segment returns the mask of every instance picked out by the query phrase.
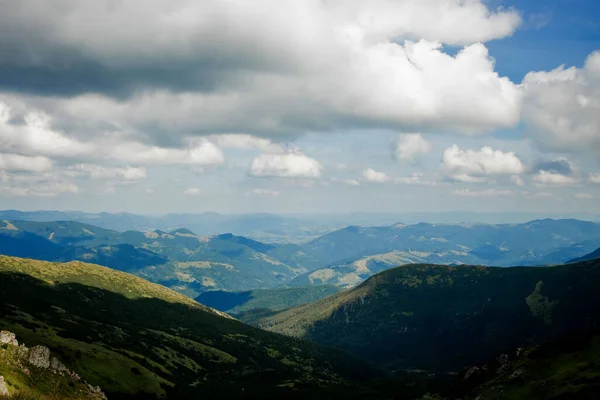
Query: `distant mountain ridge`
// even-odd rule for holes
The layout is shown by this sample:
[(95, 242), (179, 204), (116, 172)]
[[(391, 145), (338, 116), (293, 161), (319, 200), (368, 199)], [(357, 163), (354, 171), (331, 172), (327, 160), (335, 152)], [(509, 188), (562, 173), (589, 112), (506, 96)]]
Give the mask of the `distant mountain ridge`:
[(308, 270), (297, 266), (292, 267), (272, 257), (267, 253), (276, 246), (261, 243), (250, 239), (229, 234), (210, 236), (198, 236), (188, 229), (179, 229), (169, 232), (158, 230), (147, 232), (131, 231), (119, 232), (70, 221), (41, 222), (21, 221), (0, 221), (0, 253), (49, 261), (63, 261), (78, 260), (96, 263), (135, 274), (176, 289), (193, 297), (207, 290), (225, 289), (230, 290), (245, 290), (276, 287)]
[(117, 231), (71, 221), (36, 222), (0, 220), (0, 253), (49, 261), (68, 261), (73, 259), (97, 263), (138, 275), (193, 297), (210, 290), (223, 290), (236, 292), (283, 287), (302, 287), (312, 285), (334, 285), (344, 288), (354, 287), (374, 274), (402, 264), (415, 263), (499, 265), (497, 266), (559, 264), (584, 255), (597, 248), (600, 241), (600, 224), (575, 220), (552, 220), (546, 219), (520, 224), (487, 225), (483, 224), (466, 224), (454, 225), (421, 223), (413, 225), (400, 224), (378, 227), (350, 226), (327, 234), (304, 244), (272, 244), (229, 233), (201, 237), (188, 228), (147, 231)]

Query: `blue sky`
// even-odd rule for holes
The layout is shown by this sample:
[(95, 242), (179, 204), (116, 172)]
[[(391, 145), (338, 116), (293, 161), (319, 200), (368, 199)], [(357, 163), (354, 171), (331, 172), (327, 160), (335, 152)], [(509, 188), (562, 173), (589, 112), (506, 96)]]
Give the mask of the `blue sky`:
[(216, 211), (228, 213), (263, 212), (442, 212), (449, 211), (600, 212), (600, 28), (600, 2), (579, 0), (541, 1), (460, 0), (302, 1), (280, 2), (269, 0), (249, 6), (238, 2), (163, 0), (119, 2), (61, 0), (61, 6), (1, 0), (0, 27), (0, 208), (138, 212), (151, 213)]

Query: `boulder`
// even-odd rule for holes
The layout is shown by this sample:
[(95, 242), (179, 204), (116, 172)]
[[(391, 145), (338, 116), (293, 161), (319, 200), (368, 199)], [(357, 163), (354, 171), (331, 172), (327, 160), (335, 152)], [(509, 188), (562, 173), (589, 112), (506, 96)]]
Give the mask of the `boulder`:
[(50, 351), (48, 347), (42, 346), (35, 346), (30, 350), (29, 359), (29, 363), (35, 366), (42, 368), (49, 368), (50, 364)]
[(7, 331), (4, 330), (0, 331), (0, 343), (5, 344), (10, 344), (16, 346), (18, 346), (18, 342), (14, 333)]
[(10, 396), (10, 394), (8, 391), (5, 381), (4, 376), (0, 376), (0, 395), (3, 396)]

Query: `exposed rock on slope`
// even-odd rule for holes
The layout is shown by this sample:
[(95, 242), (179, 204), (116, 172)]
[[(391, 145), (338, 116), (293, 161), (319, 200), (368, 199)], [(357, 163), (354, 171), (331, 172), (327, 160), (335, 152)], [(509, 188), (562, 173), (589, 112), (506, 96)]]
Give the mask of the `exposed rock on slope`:
[(70, 370), (55, 357), (51, 357), (50, 349), (43, 346), (36, 346), (30, 349), (23, 344), (19, 346), (14, 333), (7, 331), (0, 331), (0, 396), (10, 396), (17, 393), (25, 393), (33, 396), (40, 395), (58, 396), (63, 399), (82, 399), (101, 400), (107, 398), (99, 387), (94, 387), (83, 381), (78, 374)]

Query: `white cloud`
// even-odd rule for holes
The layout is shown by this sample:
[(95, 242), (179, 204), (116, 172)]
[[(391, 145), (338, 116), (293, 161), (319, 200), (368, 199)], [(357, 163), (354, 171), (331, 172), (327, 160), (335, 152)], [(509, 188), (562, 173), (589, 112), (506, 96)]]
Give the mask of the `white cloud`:
[(12, 154), (0, 153), (0, 170), (9, 171), (16, 171), (39, 172), (48, 171), (52, 169), (53, 163), (49, 158), (41, 156), (24, 156), (16, 154)]
[(576, 193), (574, 196), (576, 199), (585, 200), (593, 199), (595, 197), (591, 194), (587, 193)]
[(127, 167), (123, 168), (117, 167), (106, 167), (98, 165), (86, 164), (76, 164), (69, 167), (67, 172), (74, 176), (88, 176), (93, 179), (101, 179), (105, 180), (114, 179), (124, 181), (137, 181), (147, 178), (146, 169), (142, 167)]
[(277, 177), (294, 178), (298, 177), (315, 178), (321, 175), (322, 166), (318, 161), (311, 158), (298, 151), (294, 151), (287, 154), (262, 154), (253, 160), (250, 169), (250, 175), (256, 177)]
[(596, 155), (600, 154), (600, 50), (589, 55), (582, 69), (574, 67), (566, 69), (562, 66), (548, 72), (529, 72), (523, 80), (524, 96), (523, 117), (530, 127), (529, 133), (540, 147), (561, 152), (570, 151), (581, 152), (590, 152)]
[(525, 186), (525, 183), (523, 179), (518, 175), (513, 175), (512, 177), (511, 175), (511, 180), (516, 186), (521, 187)]
[(198, 188), (189, 188), (184, 191), (185, 196), (186, 195), (191, 196), (196, 196), (201, 194), (202, 193), (200, 189)]
[(194, 144), (184, 149), (153, 146), (149, 146), (136, 142), (127, 142), (121, 143), (112, 150), (107, 156), (109, 158), (125, 162), (144, 164), (167, 165), (187, 165), (202, 166), (223, 164), (225, 160), (224, 156), (221, 150), (212, 143), (206, 140), (201, 140), (198, 144)]
[(447, 178), (451, 181), (467, 183), (481, 183), (486, 182), (487, 178), (485, 177), (477, 177), (462, 173), (452, 173), (447, 176)]
[(248, 193), (259, 196), (263, 196), (276, 197), (280, 195), (280, 192), (273, 190), (258, 188), (254, 188)]
[(51, 129), (51, 117), (43, 112), (35, 111), (28, 112), (24, 115), (22, 124), (13, 124), (9, 122), (13, 116), (13, 109), (5, 102), (0, 98), (0, 146), (5, 150), (13, 151), (30, 155), (59, 156), (74, 156), (91, 153), (91, 147)]
[(362, 175), (363, 179), (369, 182), (374, 182), (381, 183), (386, 182), (391, 180), (391, 179), (386, 173), (377, 171), (371, 168), (368, 168), (364, 170)]
[(356, 179), (345, 179), (347, 180), (343, 180), (343, 183), (350, 186), (360, 186), (360, 182)]
[(79, 192), (79, 189), (77, 185), (71, 183), (57, 182), (50, 182), (33, 185), (23, 186), (15, 186), (9, 185), (0, 187), (0, 194), (3, 195), (19, 197), (54, 197), (63, 194), (75, 194)]
[(424, 185), (433, 186), (436, 184), (435, 180), (425, 180), (423, 174), (419, 173), (414, 173), (407, 177), (400, 177), (394, 178), (394, 182), (398, 184)]
[(501, 197), (512, 196), (513, 192), (509, 190), (487, 189), (485, 190), (473, 191), (469, 189), (458, 189), (453, 192), (455, 195), (467, 197), (492, 197), (497, 198)]
[[(270, 0), (250, 5), (243, 2), (169, 0), (113, 2), (108, 8), (93, 1), (64, 0), (60, 8), (31, 1), (3, 2), (0, 30), (8, 48), (16, 49), (6, 66), (17, 76), (26, 75), (34, 68), (51, 70), (52, 79), (63, 78), (58, 93), (52, 92), (52, 85), (46, 85), (52, 97), (20, 95), (29, 108), (34, 104), (52, 116), (52, 123), (64, 130), (63, 138), (114, 131), (143, 136), (143, 143), (160, 144), (166, 132), (178, 136), (240, 132), (261, 136), (299, 134), (308, 131), (328, 131), (357, 126), (455, 130), (471, 133), (512, 126), (519, 122), (521, 94), (517, 85), (494, 71), (494, 62), (483, 42), (512, 35), (522, 21), (517, 12), (509, 9), (488, 10), (485, 0), (388, 0), (364, 1)], [(453, 56), (443, 51), (443, 44), (465, 46)], [(61, 151), (79, 151), (74, 143), (66, 142), (60, 145)], [(101, 65), (100, 71), (88, 71), (89, 65)]]
[(589, 176), (589, 181), (592, 183), (600, 183), (600, 173), (590, 173)]
[(524, 170), (523, 162), (512, 152), (503, 152), (499, 150), (495, 150), (489, 146), (485, 146), (478, 150), (469, 149), (465, 150), (460, 149), (457, 144), (445, 149), (443, 156), (443, 169), (450, 179), (465, 182), (484, 182), (487, 175), (516, 175), (521, 174)]
[(99, 160), (115, 160), (123, 162), (143, 164), (184, 165), (215, 165), (224, 163), (224, 156), (221, 150), (212, 143), (205, 139), (186, 139), (184, 148), (168, 148), (144, 144), (140, 142), (129, 140), (121, 135), (103, 135), (93, 141), (82, 142), (78, 139), (69, 137), (51, 127), (51, 117), (37, 111), (28, 111), (25, 115), (23, 124), (14, 125), (9, 122), (14, 110), (0, 99), (0, 145), (6, 149), (32, 155), (39, 155), (65, 158), (84, 157)]
[(261, 138), (246, 134), (225, 134), (221, 135), (217, 135), (213, 137), (217, 145), (222, 148), (243, 149), (255, 149), (259, 150), (263, 153), (276, 154), (282, 154), (286, 152), (286, 148), (267, 139)]
[(396, 142), (395, 155), (396, 159), (400, 161), (409, 161), (414, 159), (420, 155), (426, 154), (431, 151), (432, 145), (419, 133), (412, 134), (403, 134), (399, 135)]
[(544, 170), (540, 170), (540, 171), (532, 176), (532, 181), (539, 186), (572, 186), (578, 184), (578, 179), (574, 177), (564, 175), (557, 173)]

